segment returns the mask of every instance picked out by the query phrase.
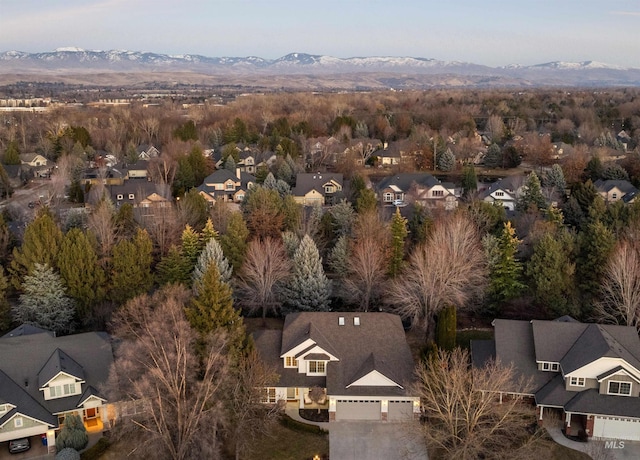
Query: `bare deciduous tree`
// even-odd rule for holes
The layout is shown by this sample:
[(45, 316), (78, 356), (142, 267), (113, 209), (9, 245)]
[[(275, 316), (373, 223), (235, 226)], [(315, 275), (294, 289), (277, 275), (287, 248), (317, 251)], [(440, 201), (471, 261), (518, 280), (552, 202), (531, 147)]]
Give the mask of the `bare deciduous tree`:
[(377, 239), (370, 238), (357, 239), (353, 245), (350, 252), (350, 256), (347, 262), (348, 272), (344, 284), (344, 288), (348, 298), (353, 302), (357, 303), (362, 311), (368, 311), (372, 304), (378, 301), (383, 287), (383, 283), (387, 269), (387, 256), (384, 245)]
[(459, 308), (468, 306), (483, 295), (487, 279), (487, 265), (476, 226), (469, 218), (459, 212), (439, 221), (425, 243), (416, 247), (410, 256), (408, 265), (404, 271), (391, 285), (387, 301), (400, 315), (411, 320), (412, 326), (422, 328), (429, 334), (432, 328), (431, 319), (446, 305), (454, 305)]
[(614, 250), (606, 266), (601, 289), (603, 299), (595, 305), (595, 315), (607, 322), (636, 327), (640, 326), (640, 244), (632, 240), (621, 240)]
[(100, 259), (103, 261), (108, 258), (115, 241), (116, 236), (115, 234), (114, 207), (110, 200), (104, 200), (98, 204), (88, 218), (88, 228), (93, 233), (97, 240), (99, 245), (98, 251)]
[(220, 447), (218, 430), (223, 421), (222, 403), (228, 396), (222, 391), (229, 371), (226, 353), (226, 339), (223, 333), (213, 333), (206, 338), (206, 349), (200, 362), (195, 349), (197, 334), (190, 326), (183, 311), (189, 295), (184, 287), (172, 286), (159, 291), (151, 297), (143, 295), (132, 300), (118, 312), (114, 321), (116, 334), (122, 341), (111, 369), (109, 387), (117, 401), (145, 401), (145, 411), (121, 422), (118, 427), (130, 432), (134, 427), (140, 429), (144, 441), (137, 452), (158, 458), (185, 459), (206, 458), (220, 458)]
[(237, 293), (241, 303), (252, 311), (262, 310), (263, 321), (268, 310), (277, 311), (281, 303), (278, 293), (278, 287), (290, 276), (291, 265), (281, 242), (268, 237), (264, 239), (255, 239), (249, 243), (238, 284)]
[[(441, 350), (431, 361), (418, 365), (416, 372), (417, 379), (413, 393), (421, 397), (426, 423), (419, 425), (427, 445), (438, 458), (467, 460), (482, 458), (523, 458), (520, 451), (526, 448), (533, 435), (527, 429), (535, 420), (535, 412), (532, 404), (521, 399), (513, 394), (527, 394), (531, 392), (528, 382), (517, 378), (512, 367), (506, 367), (491, 361), (482, 368), (469, 368), (469, 352), (458, 348), (450, 352)], [(502, 395), (506, 391), (513, 393), (508, 397)]]

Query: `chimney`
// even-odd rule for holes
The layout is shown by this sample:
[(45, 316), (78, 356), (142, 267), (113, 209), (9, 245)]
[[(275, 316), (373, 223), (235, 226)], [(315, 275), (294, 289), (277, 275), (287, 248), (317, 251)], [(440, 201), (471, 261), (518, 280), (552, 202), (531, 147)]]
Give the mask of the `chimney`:
[(353, 318), (353, 322), (354, 326), (359, 326), (360, 324), (360, 318), (356, 316), (356, 317)]
[(339, 326), (344, 326), (345, 322), (345, 318), (346, 317), (340, 316), (338, 320)]
[(239, 167), (237, 167), (236, 170), (236, 177), (239, 179), (241, 179), (241, 172)]

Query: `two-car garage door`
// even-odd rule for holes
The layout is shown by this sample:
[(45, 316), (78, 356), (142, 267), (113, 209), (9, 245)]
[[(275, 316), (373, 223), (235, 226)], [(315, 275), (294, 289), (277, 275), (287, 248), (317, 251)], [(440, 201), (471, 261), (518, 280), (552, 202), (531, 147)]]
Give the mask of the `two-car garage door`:
[(640, 440), (640, 421), (636, 419), (629, 419), (617, 417), (611, 417), (595, 416), (594, 423), (594, 431), (593, 436), (596, 437), (617, 439)]
[(381, 416), (381, 406), (380, 401), (354, 400), (337, 400), (336, 407), (336, 420), (380, 420)]
[[(336, 407), (336, 420), (381, 420), (381, 402), (378, 400), (337, 400)], [(392, 421), (410, 420), (412, 417), (413, 405), (412, 401), (389, 401), (387, 420)]]

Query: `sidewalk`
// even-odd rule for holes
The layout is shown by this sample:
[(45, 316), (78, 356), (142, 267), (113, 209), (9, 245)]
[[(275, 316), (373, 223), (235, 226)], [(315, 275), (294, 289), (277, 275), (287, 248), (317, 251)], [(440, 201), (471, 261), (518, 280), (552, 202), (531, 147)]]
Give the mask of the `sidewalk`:
[(297, 402), (287, 402), (285, 409), (285, 413), (291, 418), (295, 420), (306, 424), (318, 426), (328, 432), (329, 432), (329, 428), (331, 424), (328, 422), (315, 422), (308, 420), (302, 418), (299, 414), (299, 408)]
[(550, 436), (556, 443), (574, 450), (582, 452), (589, 455), (588, 448), (588, 443), (577, 442), (569, 439), (564, 436), (559, 425), (555, 424), (551, 426), (544, 426)]

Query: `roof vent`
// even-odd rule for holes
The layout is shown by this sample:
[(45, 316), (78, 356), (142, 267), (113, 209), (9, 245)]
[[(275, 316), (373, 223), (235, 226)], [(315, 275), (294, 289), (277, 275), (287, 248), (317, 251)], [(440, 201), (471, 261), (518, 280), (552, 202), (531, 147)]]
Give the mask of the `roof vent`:
[(353, 322), (354, 326), (359, 326), (360, 324), (360, 318), (356, 316), (356, 317), (353, 318)]
[(340, 326), (343, 326), (345, 323), (345, 317), (341, 317), (343, 316), (339, 317), (339, 321), (338, 321)]

